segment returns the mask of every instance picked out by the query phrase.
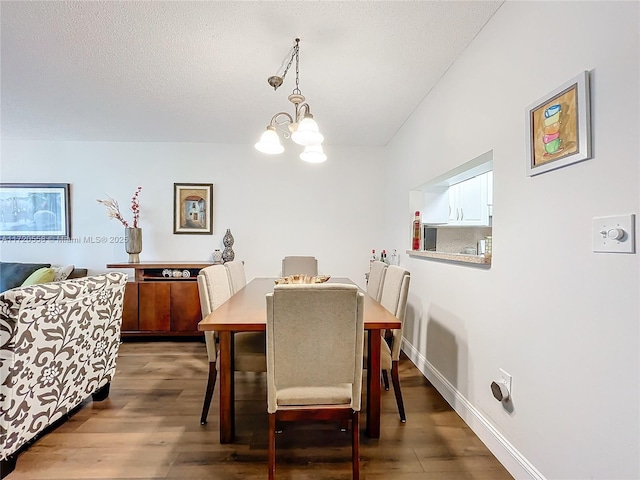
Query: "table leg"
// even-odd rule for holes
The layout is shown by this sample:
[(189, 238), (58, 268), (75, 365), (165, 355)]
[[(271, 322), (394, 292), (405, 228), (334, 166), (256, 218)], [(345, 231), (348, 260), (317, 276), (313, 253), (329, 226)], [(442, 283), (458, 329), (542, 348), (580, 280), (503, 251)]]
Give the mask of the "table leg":
[(219, 382), (220, 394), (220, 416), (219, 420), (220, 430), (220, 444), (232, 443), (235, 433), (234, 370), (233, 360), (234, 356), (234, 351), (233, 332), (229, 331), (219, 331), (219, 362), (220, 368), (219, 372), (220, 376)]
[(368, 330), (368, 344), (367, 387), (366, 434), (371, 438), (380, 438), (380, 414), (381, 410), (380, 405), (381, 401), (380, 397), (381, 393), (380, 381), (381, 373), (380, 361), (381, 345), (381, 331), (377, 329)]

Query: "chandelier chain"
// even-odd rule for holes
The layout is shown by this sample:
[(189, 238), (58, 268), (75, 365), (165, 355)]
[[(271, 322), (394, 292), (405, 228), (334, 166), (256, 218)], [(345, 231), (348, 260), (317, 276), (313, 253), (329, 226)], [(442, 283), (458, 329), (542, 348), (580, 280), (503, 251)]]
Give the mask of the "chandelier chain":
[(296, 86), (294, 90), (293, 91), (294, 94), (301, 94), (301, 92), (299, 88), (299, 44), (296, 44), (295, 52), (296, 62)]

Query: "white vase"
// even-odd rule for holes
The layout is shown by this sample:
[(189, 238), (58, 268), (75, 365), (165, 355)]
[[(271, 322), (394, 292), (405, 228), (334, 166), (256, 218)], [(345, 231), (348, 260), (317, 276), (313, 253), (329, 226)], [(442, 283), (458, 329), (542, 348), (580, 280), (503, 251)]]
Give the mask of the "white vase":
[(223, 254), (221, 250), (217, 249), (213, 252), (212, 256), (212, 260), (214, 264), (219, 264), (223, 263)]

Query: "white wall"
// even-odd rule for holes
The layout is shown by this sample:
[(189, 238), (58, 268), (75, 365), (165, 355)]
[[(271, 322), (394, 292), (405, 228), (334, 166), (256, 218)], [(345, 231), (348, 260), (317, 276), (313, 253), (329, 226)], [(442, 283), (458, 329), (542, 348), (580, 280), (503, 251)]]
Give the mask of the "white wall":
[[(143, 187), (140, 197), (141, 216), (140, 225), (143, 229), (142, 261), (182, 260), (209, 261), (214, 248), (222, 248), (222, 237), (228, 227), (235, 237), (234, 250), (237, 258), (245, 261), (247, 276), (277, 276), (280, 272), (281, 260), (284, 255), (309, 254), (318, 257), (320, 272), (337, 276), (346, 276), (363, 285), (371, 249), (380, 246), (383, 226), (379, 219), (384, 199), (370, 193), (382, 190), (384, 182), (381, 148), (326, 148), (329, 158), (324, 164), (308, 164), (298, 159), (299, 147), (291, 144), (283, 155), (274, 157), (264, 156), (248, 145), (218, 145), (174, 143), (37, 142), (3, 141), (0, 180), (4, 182), (58, 182), (71, 184), (71, 203), (72, 237), (83, 240), (80, 244), (63, 244), (52, 242), (42, 244), (0, 243), (0, 258), (4, 261), (47, 262), (88, 267), (92, 273), (106, 271), (105, 264), (128, 260), (122, 244), (84, 243), (84, 237), (122, 237), (125, 231), (119, 222), (107, 218), (106, 209), (95, 201), (111, 196), (118, 200), (125, 218), (132, 220), (128, 209), (131, 196), (138, 185)], [(214, 236), (173, 234), (173, 183), (214, 183)]]
[[(412, 274), (406, 350), (517, 478), (578, 479), (640, 479), (639, 456), (639, 255), (592, 253), (591, 228), (593, 216), (640, 213), (639, 170), (639, 57), (639, 2), (510, 2), (502, 7), (396, 135), (386, 151), (389, 160), (387, 206), (388, 243), (404, 243), (411, 219), (408, 203), (408, 190), (491, 149), (494, 153), (493, 264), (489, 270), (411, 257), (403, 261)], [(584, 70), (591, 70), (593, 143), (593, 159), (534, 177), (525, 176), (525, 107)], [(490, 384), (502, 367), (513, 376), (513, 402), (507, 410), (491, 396)]]

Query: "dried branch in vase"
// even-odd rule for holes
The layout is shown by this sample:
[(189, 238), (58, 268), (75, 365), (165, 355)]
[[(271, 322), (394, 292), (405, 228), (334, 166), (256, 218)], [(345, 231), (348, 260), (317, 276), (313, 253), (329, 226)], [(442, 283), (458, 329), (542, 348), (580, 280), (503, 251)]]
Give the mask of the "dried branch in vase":
[[(119, 203), (111, 197), (107, 197), (107, 200), (103, 200), (97, 199), (97, 202), (103, 205), (107, 208), (107, 214), (110, 219), (117, 219), (126, 228), (130, 227), (129, 223), (125, 220), (120, 211)], [(142, 186), (138, 186), (131, 199), (131, 205), (130, 209), (133, 214), (133, 218), (132, 227), (137, 229), (140, 215), (139, 196)]]

